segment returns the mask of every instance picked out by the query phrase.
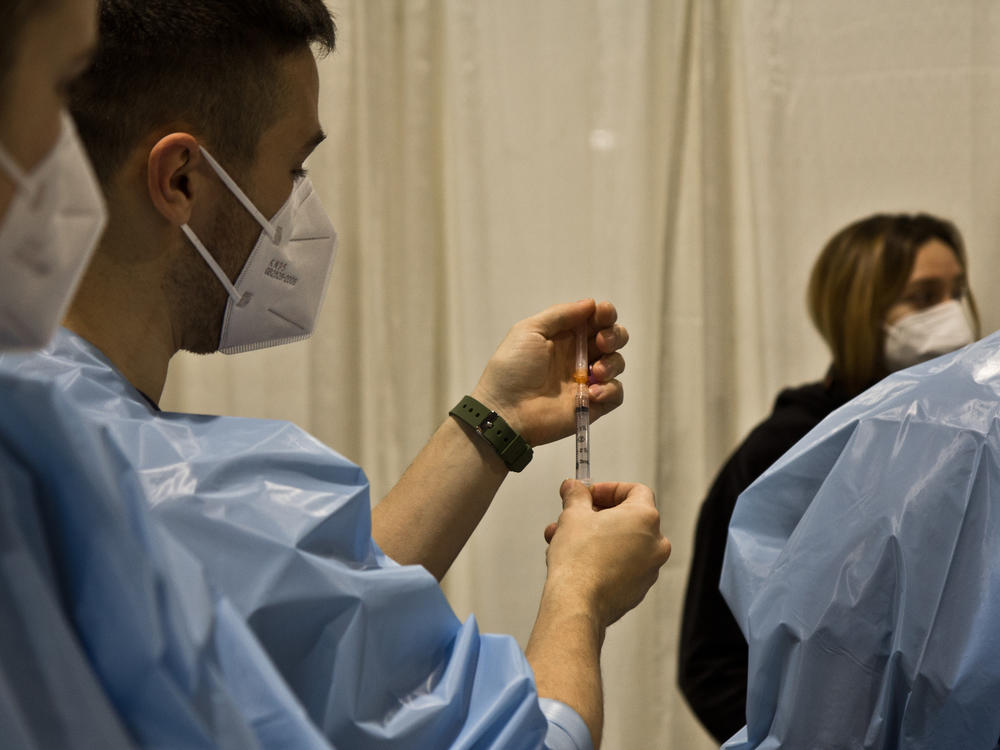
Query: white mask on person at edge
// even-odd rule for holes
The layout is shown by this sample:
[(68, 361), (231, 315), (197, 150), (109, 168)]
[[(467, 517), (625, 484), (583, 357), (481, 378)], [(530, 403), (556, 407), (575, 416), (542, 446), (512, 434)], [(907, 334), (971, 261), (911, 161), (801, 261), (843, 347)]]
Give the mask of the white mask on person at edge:
[(233, 354), (292, 342), (307, 338), (312, 334), (324, 297), (336, 252), (336, 233), (309, 179), (304, 177), (296, 179), (290, 197), (271, 220), (266, 219), (217, 161), (202, 147), (201, 152), (223, 182), (263, 229), (234, 285), (228, 278), (210, 253), (187, 224), (180, 227), (229, 293), (218, 351)]
[(0, 350), (38, 348), (46, 344), (60, 323), (99, 240), (107, 219), (106, 206), (98, 183), (69, 115), (63, 112), (59, 139), (50, 151), (30, 173), (24, 170), (6, 149), (0, 146), (0, 168), (16, 185), (16, 190), (0, 223)]
[(966, 346), (974, 341), (974, 336), (961, 303), (956, 300), (949, 300), (924, 310), (907, 315), (891, 325), (886, 325), (885, 349), (884, 354), (886, 364), (890, 371), (901, 370)]

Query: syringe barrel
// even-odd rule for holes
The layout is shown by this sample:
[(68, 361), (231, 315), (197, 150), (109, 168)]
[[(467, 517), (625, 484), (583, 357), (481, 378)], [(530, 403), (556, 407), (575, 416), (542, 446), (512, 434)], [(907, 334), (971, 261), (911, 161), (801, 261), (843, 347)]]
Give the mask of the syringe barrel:
[(578, 390), (575, 407), (576, 433), (575, 459), (576, 463), (576, 479), (590, 485), (590, 479), (589, 424), (590, 426), (589, 401), (585, 386), (581, 384)]

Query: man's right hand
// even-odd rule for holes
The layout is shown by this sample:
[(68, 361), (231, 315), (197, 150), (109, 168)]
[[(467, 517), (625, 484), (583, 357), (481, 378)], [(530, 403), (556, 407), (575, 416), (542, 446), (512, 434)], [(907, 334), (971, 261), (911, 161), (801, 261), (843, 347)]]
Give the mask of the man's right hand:
[(670, 554), (670, 543), (661, 534), (652, 491), (643, 485), (626, 483), (600, 483), (589, 489), (579, 481), (566, 480), (560, 488), (564, 509), (557, 522), (546, 529), (548, 573), (537, 619), (525, 653), (535, 673), (538, 695), (563, 702), (574, 709), (587, 725), (595, 748), (599, 748), (603, 727), (603, 691), (600, 672), (600, 652), (606, 628), (642, 601)]
[(590, 488), (575, 480), (566, 480), (559, 489), (564, 505), (558, 522), (546, 528), (548, 574), (546, 588), (563, 600), (569, 597), (585, 605), (603, 627), (609, 626), (640, 603), (657, 578), (659, 569), (668, 560), (671, 549), (670, 542), (662, 536), (653, 491), (644, 485), (629, 483), (599, 483)]

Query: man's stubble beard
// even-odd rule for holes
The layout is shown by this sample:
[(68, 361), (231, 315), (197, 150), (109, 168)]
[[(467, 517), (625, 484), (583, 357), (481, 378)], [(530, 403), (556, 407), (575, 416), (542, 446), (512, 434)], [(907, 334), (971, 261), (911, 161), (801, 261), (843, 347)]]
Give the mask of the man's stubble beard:
[[(179, 332), (180, 349), (198, 354), (208, 354), (218, 350), (229, 294), (195, 247), (185, 239), (189, 253), (181, 253), (178, 261), (165, 280), (175, 331)], [(260, 228), (255, 221), (237, 201), (234, 200), (218, 213), (205, 236), (198, 236), (232, 282), (245, 264), (260, 233)]]

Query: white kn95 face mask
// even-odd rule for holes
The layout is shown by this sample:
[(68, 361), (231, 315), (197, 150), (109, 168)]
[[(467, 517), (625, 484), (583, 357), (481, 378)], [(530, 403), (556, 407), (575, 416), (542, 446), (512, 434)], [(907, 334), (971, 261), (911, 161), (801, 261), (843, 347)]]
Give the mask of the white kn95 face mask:
[(922, 311), (907, 315), (886, 328), (884, 355), (887, 367), (892, 371), (901, 370), (958, 349), (973, 342), (974, 336), (960, 301), (949, 300)]
[(266, 219), (217, 161), (202, 146), (201, 153), (223, 182), (263, 229), (234, 285), (228, 278), (211, 254), (187, 224), (180, 227), (229, 293), (218, 350), (228, 355), (293, 342), (310, 337), (322, 305), (336, 253), (336, 233), (309, 179), (301, 177), (295, 181), (290, 197), (271, 220)]
[(0, 223), (0, 350), (38, 348), (46, 344), (60, 323), (99, 240), (107, 219), (106, 206), (97, 181), (69, 115), (63, 112), (59, 139), (54, 147), (30, 173), (26, 172), (4, 148), (0, 146), (0, 168), (16, 185), (16, 191)]

